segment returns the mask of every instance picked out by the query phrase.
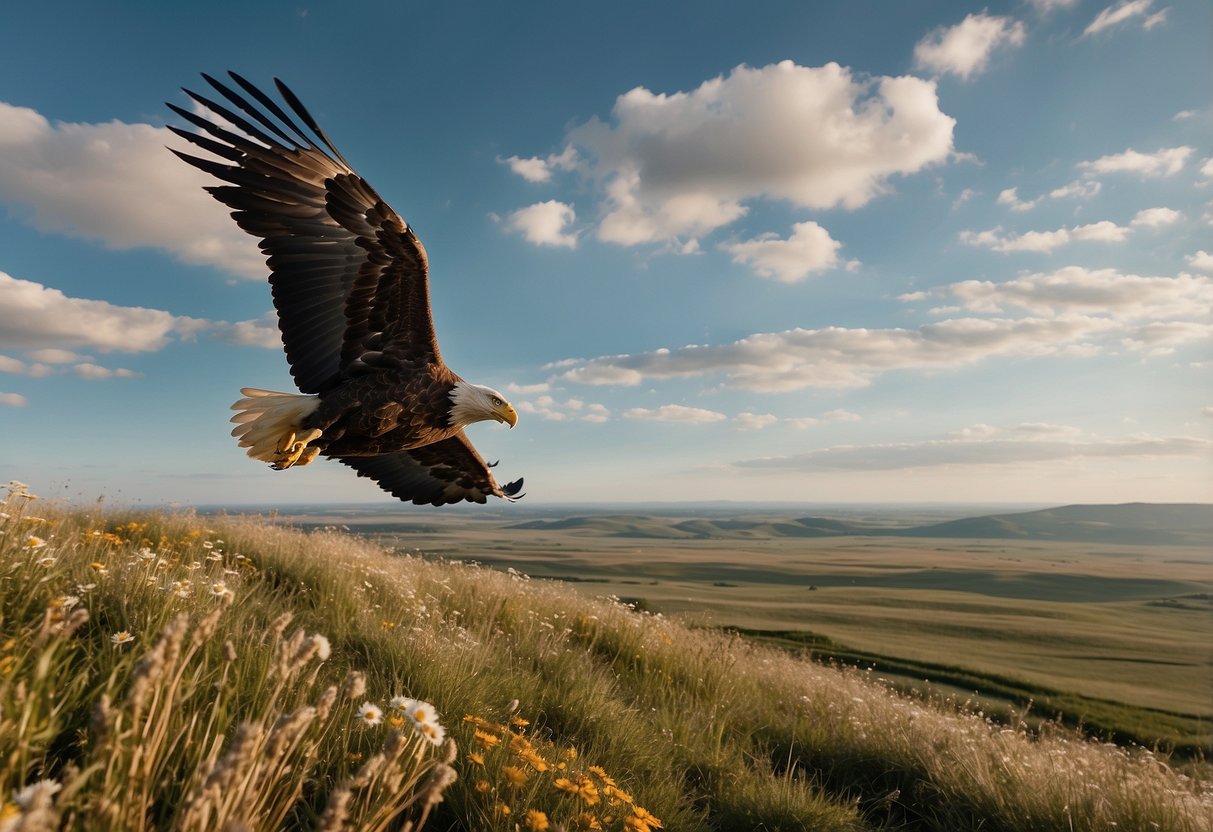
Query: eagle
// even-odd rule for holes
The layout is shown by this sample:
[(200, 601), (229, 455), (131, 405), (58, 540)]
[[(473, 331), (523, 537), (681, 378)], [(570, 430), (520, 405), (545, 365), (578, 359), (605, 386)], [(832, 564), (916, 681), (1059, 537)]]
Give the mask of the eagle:
[(501, 486), (463, 431), (467, 425), (489, 419), (515, 427), (519, 414), (498, 390), (466, 381), (443, 363), (434, 327), (429, 295), (427, 254), (415, 231), (350, 166), (297, 97), (281, 80), (273, 79), (287, 111), (269, 95), (233, 71), (229, 76), (237, 89), (206, 74), (201, 75), (223, 101), (184, 90), (202, 109), (201, 115), (170, 103), (166, 106), (200, 132), (168, 127), (177, 135), (215, 157), (211, 159), (172, 150), (179, 158), (226, 183), (205, 189), (227, 207), (238, 226), (261, 241), (287, 362), (299, 394), (244, 387), (234, 409), (232, 434), (251, 457), (279, 470), (308, 465), (319, 455), (338, 460), (401, 500), (438, 506), (466, 501), (484, 504), (490, 495), (512, 501), (521, 498), (522, 478)]

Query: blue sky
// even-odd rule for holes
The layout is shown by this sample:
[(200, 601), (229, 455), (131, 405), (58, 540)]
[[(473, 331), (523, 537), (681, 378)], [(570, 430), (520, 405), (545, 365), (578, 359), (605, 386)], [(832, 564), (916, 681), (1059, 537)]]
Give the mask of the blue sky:
[(446, 362), (467, 379), (504, 390), (522, 414), (517, 429), (475, 425), (469, 435), (505, 477), (526, 476), (530, 502), (625, 500), (867, 501), (1207, 501), (1212, 497), (1213, 125), (1209, 39), (1213, 10), (1206, 2), (1037, 0), (1016, 3), (762, 2), (740, 15), (736, 3), (383, 3), (37, 4), (8, 10), (0, 38), (0, 478), (18, 477), (43, 494), (124, 502), (273, 503), (390, 499), (334, 462), (276, 474), (245, 458), (228, 434), (228, 408), (241, 386), (291, 389), (255, 244), (200, 189), (204, 179), (163, 150), (180, 86), (200, 89), (199, 73), (232, 69), (263, 85), (280, 76), (302, 97), (350, 162), (418, 232), (429, 251), (434, 314)]

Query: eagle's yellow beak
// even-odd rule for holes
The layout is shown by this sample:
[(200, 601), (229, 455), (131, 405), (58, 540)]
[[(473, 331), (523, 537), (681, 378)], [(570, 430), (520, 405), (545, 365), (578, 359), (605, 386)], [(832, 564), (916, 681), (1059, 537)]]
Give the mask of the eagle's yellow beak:
[(507, 424), (512, 428), (517, 425), (518, 415), (514, 407), (508, 404), (504, 404), (496, 413), (500, 421)]

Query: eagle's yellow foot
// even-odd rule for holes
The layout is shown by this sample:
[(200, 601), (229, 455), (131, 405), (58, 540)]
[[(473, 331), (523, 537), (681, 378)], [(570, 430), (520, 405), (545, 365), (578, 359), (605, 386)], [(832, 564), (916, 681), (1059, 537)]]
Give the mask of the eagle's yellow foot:
[(271, 467), (275, 470), (283, 470), (297, 465), (306, 465), (313, 461), (319, 452), (319, 448), (313, 447), (308, 447), (309, 443), (323, 435), (321, 430), (314, 428), (300, 435), (292, 431), (282, 437), (277, 446), (276, 458)]

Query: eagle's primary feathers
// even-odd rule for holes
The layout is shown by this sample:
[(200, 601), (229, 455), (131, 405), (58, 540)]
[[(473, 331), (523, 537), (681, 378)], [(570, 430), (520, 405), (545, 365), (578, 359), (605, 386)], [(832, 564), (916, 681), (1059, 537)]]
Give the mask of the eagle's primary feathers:
[(498, 391), (462, 380), (441, 359), (431, 316), (426, 249), (408, 225), (342, 157), (292, 91), (275, 78), (275, 83), (287, 109), (238, 74), (228, 73), (239, 90), (203, 74), (225, 103), (185, 90), (210, 116), (167, 105), (201, 133), (169, 128), (216, 159), (176, 152), (182, 159), (227, 183), (206, 189), (229, 208), (238, 226), (258, 238), (270, 271), (269, 278), (285, 351), (299, 394), (243, 388), (233, 433), (250, 455), (280, 470), (310, 463), (318, 455), (338, 459), (401, 500), (439, 505), (466, 500), (483, 504), (490, 495), (513, 500), (521, 497), (522, 479), (500, 486), (463, 431), (466, 425), (487, 419), (516, 425), (517, 412)]

